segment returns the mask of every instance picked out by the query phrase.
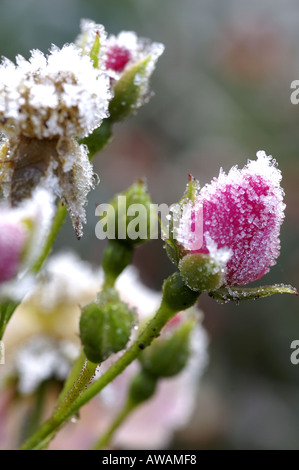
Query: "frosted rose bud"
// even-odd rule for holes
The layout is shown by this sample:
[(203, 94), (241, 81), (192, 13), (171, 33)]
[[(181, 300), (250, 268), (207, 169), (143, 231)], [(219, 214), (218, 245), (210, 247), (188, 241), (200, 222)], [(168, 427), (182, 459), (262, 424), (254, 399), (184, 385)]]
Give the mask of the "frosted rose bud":
[[(111, 35), (107, 37), (102, 25), (97, 24), (90, 20), (81, 20), (81, 33), (77, 39), (76, 44), (83, 49), (84, 53), (89, 53), (94, 63), (100, 70), (105, 70), (110, 79), (111, 89), (113, 96), (109, 104), (109, 113), (111, 121), (119, 121), (125, 118), (146, 102), (149, 97), (149, 80), (155, 68), (156, 62), (164, 50), (164, 46), (160, 43), (152, 42), (148, 39), (138, 37), (135, 32), (125, 31), (120, 32), (117, 36)], [(97, 57), (94, 55), (97, 50)]]
[[(180, 220), (177, 229), (177, 237), (179, 257), (179, 266), (181, 273), (185, 280), (192, 288), (196, 289), (196, 281), (195, 271), (207, 273), (208, 282), (204, 284), (204, 290), (213, 290), (225, 285), (230, 286), (245, 285), (258, 279), (268, 272), (270, 267), (274, 265), (279, 254), (280, 243), (279, 236), (280, 229), (284, 216), (283, 190), (280, 186), (281, 172), (277, 169), (275, 161), (260, 150), (257, 154), (257, 160), (251, 161), (241, 170), (236, 167), (232, 168), (227, 175), (221, 170), (218, 178), (203, 187), (195, 196), (193, 200), (185, 201), (181, 206), (183, 215)], [(189, 221), (185, 215), (189, 215)]]

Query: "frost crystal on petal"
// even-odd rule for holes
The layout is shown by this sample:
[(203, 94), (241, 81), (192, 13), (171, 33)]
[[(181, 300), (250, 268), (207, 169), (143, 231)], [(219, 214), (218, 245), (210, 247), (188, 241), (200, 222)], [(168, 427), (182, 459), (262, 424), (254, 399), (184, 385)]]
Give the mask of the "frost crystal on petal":
[[(274, 265), (279, 254), (280, 243), (279, 238), (280, 229), (284, 216), (283, 190), (280, 186), (281, 173), (277, 168), (275, 160), (261, 151), (257, 153), (257, 160), (249, 162), (241, 171), (235, 166), (226, 175), (221, 168), (219, 176), (210, 183), (202, 188), (193, 209), (196, 215), (197, 206), (203, 208), (202, 218), (204, 239), (202, 247), (192, 252), (209, 253), (214, 257), (226, 256), (226, 285), (244, 285), (258, 279), (268, 272), (270, 267)], [(183, 235), (180, 241), (184, 247), (184, 236), (188, 245), (188, 233), (183, 225), (180, 230)]]

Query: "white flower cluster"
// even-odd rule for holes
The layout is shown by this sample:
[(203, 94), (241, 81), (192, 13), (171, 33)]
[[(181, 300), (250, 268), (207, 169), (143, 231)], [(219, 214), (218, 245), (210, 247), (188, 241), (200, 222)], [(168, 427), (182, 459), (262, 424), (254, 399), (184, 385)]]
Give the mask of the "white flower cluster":
[(102, 121), (107, 115), (110, 96), (109, 87), (109, 81), (106, 75), (94, 68), (89, 56), (82, 54), (79, 48), (72, 44), (66, 45), (60, 50), (53, 45), (47, 58), (40, 50), (32, 50), (29, 62), (21, 56), (17, 56), (16, 61), (17, 65), (5, 58), (0, 68), (0, 124), (6, 135), (17, 135), (21, 134), (38, 139), (66, 136), (84, 136), (100, 125)]

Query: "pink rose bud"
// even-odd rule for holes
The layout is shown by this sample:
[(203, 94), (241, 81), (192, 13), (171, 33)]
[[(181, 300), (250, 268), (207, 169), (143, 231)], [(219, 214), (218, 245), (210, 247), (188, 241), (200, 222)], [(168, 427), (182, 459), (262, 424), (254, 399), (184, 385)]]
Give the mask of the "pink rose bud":
[[(258, 279), (268, 272), (270, 267), (274, 265), (279, 254), (280, 245), (279, 234), (284, 215), (283, 191), (280, 186), (281, 172), (277, 169), (275, 160), (260, 150), (257, 154), (257, 160), (251, 161), (241, 170), (236, 167), (232, 168), (227, 175), (221, 170), (218, 178), (214, 178), (212, 182), (206, 185), (198, 192), (193, 200), (183, 200), (182, 208), (182, 216), (178, 225), (176, 238), (179, 244), (180, 260), (179, 267), (184, 278), (192, 284), (190, 287), (196, 288), (196, 281), (191, 273), (193, 267), (206, 274), (208, 280), (204, 285), (204, 290), (213, 290), (225, 285), (230, 286), (245, 285)], [(185, 218), (189, 213), (189, 223)], [(209, 278), (213, 285), (209, 288)]]
[(112, 44), (107, 50), (107, 53), (106, 68), (114, 71), (120, 73), (122, 72), (127, 64), (131, 59), (131, 54), (129, 50), (124, 46), (120, 46), (116, 44)]
[(8, 221), (0, 215), (1, 218), (0, 223), (0, 283), (10, 280), (15, 277), (18, 272), (21, 262), (21, 256), (24, 249), (27, 238), (25, 228), (18, 222)]

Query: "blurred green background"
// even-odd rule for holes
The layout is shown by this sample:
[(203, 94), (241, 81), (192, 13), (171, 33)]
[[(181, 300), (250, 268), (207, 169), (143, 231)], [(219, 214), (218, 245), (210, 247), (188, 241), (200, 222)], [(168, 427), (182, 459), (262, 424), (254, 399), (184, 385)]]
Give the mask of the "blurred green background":
[[(95, 168), (101, 179), (100, 185), (89, 196), (88, 221), (83, 239), (78, 243), (69, 222), (65, 225), (56, 245), (56, 249), (71, 247), (95, 265), (99, 262), (104, 244), (96, 239), (94, 232), (96, 221), (94, 212), (97, 204), (109, 201), (113, 194), (126, 188), (138, 177), (146, 176), (153, 202), (171, 204), (179, 199), (184, 191), (188, 173), (192, 173), (203, 185), (217, 175), (221, 166), (227, 171), (236, 163), (241, 167), (261, 149), (276, 158), (282, 171), (287, 209), (281, 235), (281, 255), (276, 265), (260, 283), (288, 283), (299, 288), (299, 210), (298, 184), (299, 170), (299, 106), (290, 104), (291, 82), (299, 78), (299, 32), (298, 3), (294, 0), (225, 0), (109, 0), (0, 0), (0, 54), (13, 60), (18, 53), (28, 57), (30, 49), (38, 48), (46, 52), (52, 43), (61, 46), (78, 35), (80, 18), (89, 18), (103, 24), (108, 32), (116, 34), (121, 30), (134, 30), (140, 35), (165, 43), (166, 48), (152, 79), (154, 95), (149, 103), (127, 122), (115, 128), (114, 142), (95, 159)], [(194, 449), (222, 448), (229, 449), (299, 449), (299, 367), (290, 363), (290, 343), (299, 337), (298, 297), (292, 296), (278, 296), (249, 303), (220, 305), (203, 295), (199, 303), (205, 314), (204, 322), (210, 336), (210, 362), (198, 392), (198, 405), (190, 424), (174, 436), (172, 447)], [(150, 287), (159, 289), (163, 279), (174, 270), (162, 247), (160, 240), (149, 243), (137, 250), (133, 263), (140, 269), (142, 280)]]

